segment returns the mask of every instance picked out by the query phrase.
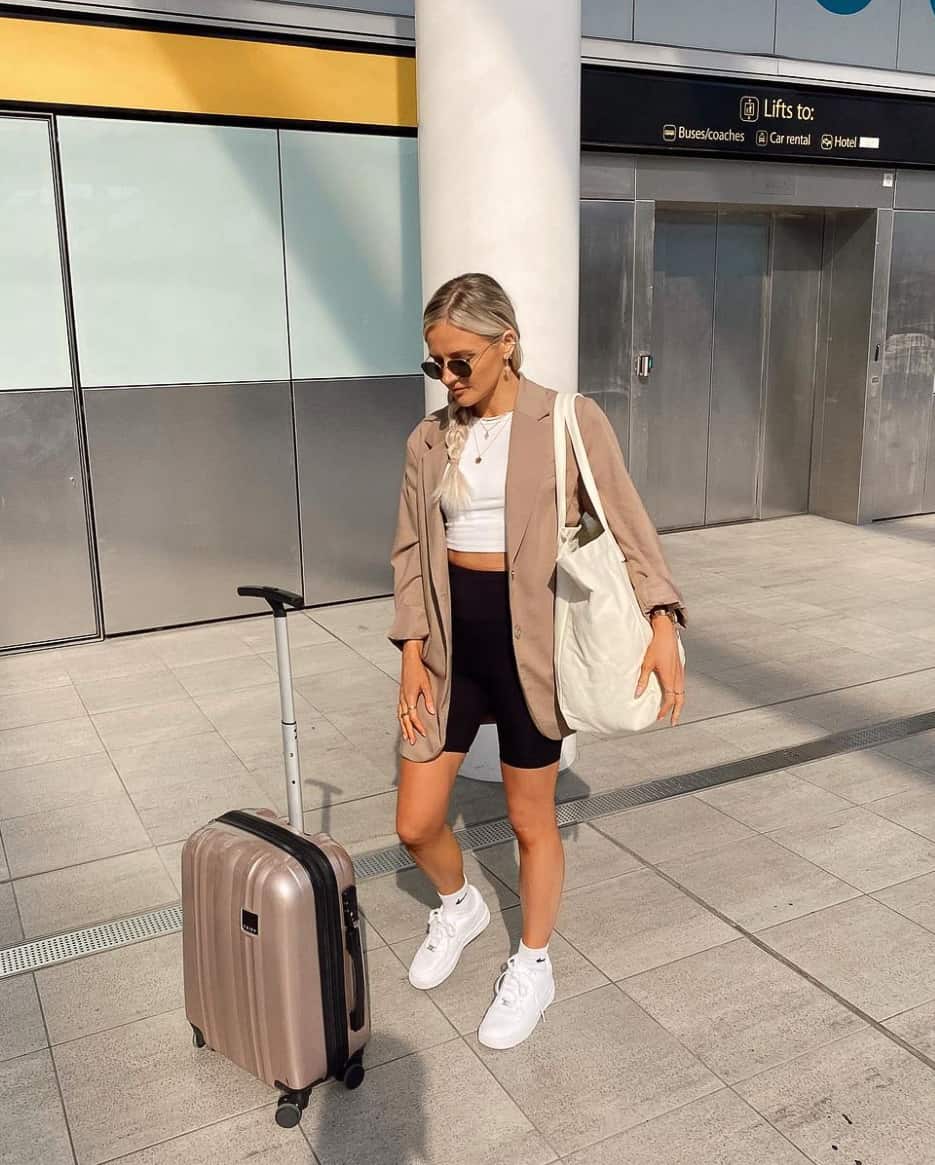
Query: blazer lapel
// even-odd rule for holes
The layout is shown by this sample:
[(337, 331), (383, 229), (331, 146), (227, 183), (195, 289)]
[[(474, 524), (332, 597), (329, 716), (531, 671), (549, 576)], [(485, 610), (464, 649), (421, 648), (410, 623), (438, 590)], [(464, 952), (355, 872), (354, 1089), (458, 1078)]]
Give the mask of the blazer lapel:
[[(447, 580), (447, 551), (444, 519), (439, 502), (435, 501), (433, 496), (440, 482), (447, 463), (447, 452), (443, 438), (426, 448), (420, 463), (421, 486), (432, 578), (430, 582), (436, 595), (436, 601), (440, 603), (439, 588), (440, 580)], [(447, 582), (443, 585), (447, 592)]]
[(546, 390), (522, 377), (515, 408), (511, 431), (506, 493), (507, 552), (510, 562), (515, 561), (532, 516), (539, 489), (554, 463), (554, 449), (551, 422), (551, 399)]

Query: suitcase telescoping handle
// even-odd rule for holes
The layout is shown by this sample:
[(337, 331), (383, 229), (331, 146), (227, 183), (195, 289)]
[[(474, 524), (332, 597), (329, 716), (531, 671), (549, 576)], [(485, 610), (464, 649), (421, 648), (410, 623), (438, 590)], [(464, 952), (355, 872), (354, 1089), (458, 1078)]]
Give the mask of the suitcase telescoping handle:
[(287, 624), (287, 608), (300, 609), (304, 607), (304, 597), (275, 587), (243, 586), (238, 588), (238, 596), (259, 598), (268, 602), (273, 612), (280, 694), (283, 750), (287, 785), (288, 816), (290, 825), (300, 831), (304, 830), (304, 820), (301, 777), (298, 750), (291, 663)]

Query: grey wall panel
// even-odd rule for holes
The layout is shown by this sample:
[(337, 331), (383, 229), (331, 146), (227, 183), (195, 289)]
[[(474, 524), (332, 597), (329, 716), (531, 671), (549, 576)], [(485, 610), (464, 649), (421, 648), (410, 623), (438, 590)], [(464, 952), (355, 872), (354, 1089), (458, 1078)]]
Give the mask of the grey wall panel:
[(875, 518), (917, 513), (928, 507), (925, 503), (927, 468), (930, 450), (935, 380), (935, 214), (928, 212), (895, 212), (879, 432), (877, 440), (873, 506)]
[(582, 36), (627, 41), (633, 39), (633, 0), (582, 0)]
[(868, 362), (876, 243), (876, 214), (844, 211), (829, 214), (824, 250), (824, 279), (829, 287), (822, 340), (824, 369), (819, 416), (816, 420), (817, 436), (813, 466), (812, 510), (820, 515), (852, 523), (859, 520), (863, 464)]
[(812, 451), (817, 332), (821, 275), (823, 215), (791, 213), (775, 215), (773, 227), (767, 387), (760, 512), (764, 518), (807, 512), (809, 503), (809, 475)]
[[(935, 173), (925, 171), (901, 170), (897, 172), (895, 192), (895, 209), (900, 210), (935, 210)], [(932, 21), (935, 23), (935, 14)]]
[(0, 393), (0, 648), (96, 635), (97, 631), (85, 507), (76, 430), (75, 398), (72, 391)]
[(289, 384), (215, 385), (85, 391), (85, 399), (102, 584), (105, 629), (108, 634), (220, 618), (258, 610), (258, 604), (237, 598), (237, 585), (255, 582), (297, 590), (301, 588), (291, 397)]
[(842, 14), (828, 9), (859, 7), (853, 0), (778, 0), (776, 46), (777, 54), (785, 57), (887, 68), (895, 68), (897, 61), (897, 43), (900, 15), (900, 0), (866, 0), (861, 11)]
[(49, 122), (44, 119), (9, 118), (0, 116), (0, 315), (0, 390), (71, 387), (72, 379), (67, 339), (64, 295), (56, 205), (53, 184)]
[[(614, 421), (618, 437), (626, 453), (629, 425), (628, 413), (631, 367), (633, 246), (634, 242), (634, 208), (632, 202), (582, 202), (579, 333), (579, 381), (582, 393), (603, 395), (602, 405)], [(616, 398), (611, 409), (608, 405), (608, 397)]]
[(707, 447), (706, 524), (749, 519), (756, 517), (759, 438), (763, 369), (764, 312), (770, 229), (768, 215), (721, 211), (718, 215), (714, 339)]
[(634, 199), (636, 192), (636, 158), (627, 155), (594, 153), (589, 152), (582, 155), (581, 174), (581, 198), (586, 199)]
[(236, 127), (62, 117), (59, 128), (81, 377), (83, 387), (284, 380), (289, 378), (277, 139), (275, 130)]
[(727, 51), (769, 54), (773, 52), (776, 0), (635, 0), (634, 41)]
[(420, 376), (295, 383), (295, 408), (307, 604), (318, 604), (384, 595), (393, 591), (389, 557), (395, 528), (407, 436), (424, 415), (424, 379)]
[(935, 14), (930, 0), (901, 0), (901, 8), (898, 50), (898, 65), (900, 69), (928, 74), (932, 73), (935, 60)]
[(893, 187), (883, 187), (883, 171), (847, 166), (749, 162), (723, 159), (671, 158), (661, 157), (639, 157), (636, 174), (637, 198), (680, 203), (731, 203), (739, 205), (822, 207), (892, 207)]

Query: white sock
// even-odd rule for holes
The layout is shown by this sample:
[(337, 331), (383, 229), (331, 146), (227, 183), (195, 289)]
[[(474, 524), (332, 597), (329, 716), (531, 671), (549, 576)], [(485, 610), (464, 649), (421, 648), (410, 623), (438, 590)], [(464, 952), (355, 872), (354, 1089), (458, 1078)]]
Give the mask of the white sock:
[(548, 956), (548, 944), (542, 948), (528, 948), (521, 939), (519, 946), (518, 955), (517, 954), (518, 961), (528, 966), (537, 966), (541, 967), (547, 962)]
[(448, 895), (439, 894), (444, 910), (455, 910), (461, 908), (463, 902), (467, 894), (469, 888), (469, 884), (466, 878), (464, 884), (460, 890)]

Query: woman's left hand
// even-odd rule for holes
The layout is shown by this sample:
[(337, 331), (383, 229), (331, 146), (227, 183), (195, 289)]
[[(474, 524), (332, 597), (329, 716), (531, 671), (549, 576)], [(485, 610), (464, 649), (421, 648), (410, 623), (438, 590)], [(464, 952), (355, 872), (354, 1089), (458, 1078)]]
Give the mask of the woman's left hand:
[(635, 695), (642, 696), (653, 672), (657, 675), (663, 691), (663, 701), (657, 720), (664, 720), (671, 712), (671, 726), (678, 725), (684, 703), (685, 692), (684, 669), (679, 650), (679, 643), (676, 627), (668, 617), (661, 615), (652, 620), (653, 638), (645, 654)]

